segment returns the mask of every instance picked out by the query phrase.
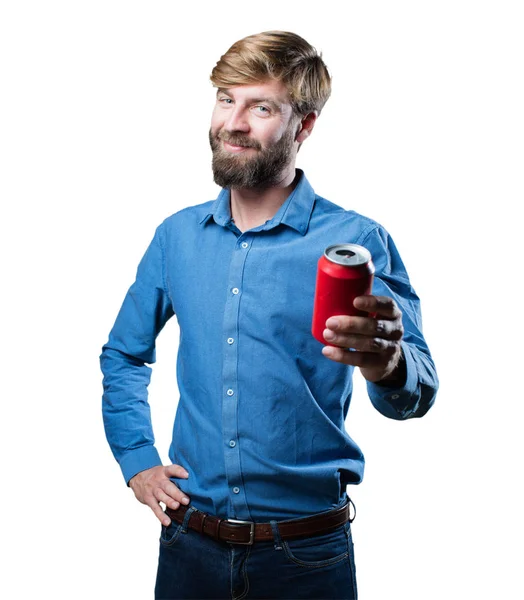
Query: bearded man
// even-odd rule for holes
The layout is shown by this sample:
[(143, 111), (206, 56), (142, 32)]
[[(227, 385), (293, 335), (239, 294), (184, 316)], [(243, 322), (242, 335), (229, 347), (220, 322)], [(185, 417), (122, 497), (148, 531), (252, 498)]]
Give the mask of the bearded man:
[[(221, 598), (357, 598), (348, 486), (361, 482), (364, 466), (363, 454), (344, 428), (351, 397), (353, 371), (356, 366), (365, 377), (370, 400), (379, 412), (392, 419), (422, 417), (433, 404), (438, 384), (434, 364), (421, 331), (419, 303), (392, 239), (380, 224), (319, 197), (295, 164), (300, 145), (310, 136), (331, 91), (331, 77), (321, 57), (310, 44), (294, 33), (275, 31), (250, 36), (234, 44), (221, 58), (210, 75), (217, 92), (209, 136), (213, 157), (214, 181), (223, 188), (216, 200), (185, 209), (166, 219), (157, 229), (100, 357), (104, 378), (103, 412), (107, 438), (126, 480), (139, 501), (149, 506), (162, 523), (156, 599)], [(355, 243), (369, 249), (376, 267), (373, 294), (356, 298), (354, 305), (370, 317), (340, 315), (327, 319), (323, 346), (310, 334), (317, 260), (332, 243)], [(163, 466), (154, 444), (147, 394), (157, 335), (174, 314), (181, 330), (176, 374), (180, 393), (169, 456), (172, 464)]]

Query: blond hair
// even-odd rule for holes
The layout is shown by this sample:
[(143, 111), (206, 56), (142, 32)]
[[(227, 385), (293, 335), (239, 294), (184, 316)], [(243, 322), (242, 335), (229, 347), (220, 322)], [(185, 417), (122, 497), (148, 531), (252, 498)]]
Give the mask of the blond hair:
[(305, 115), (313, 111), (320, 113), (331, 93), (331, 77), (321, 55), (305, 40), (294, 33), (281, 31), (269, 31), (245, 37), (233, 44), (217, 63), (212, 72), (210, 79), (216, 88), (226, 88), (257, 83), (270, 80), (279, 80), (287, 87), (294, 112), (299, 115)]

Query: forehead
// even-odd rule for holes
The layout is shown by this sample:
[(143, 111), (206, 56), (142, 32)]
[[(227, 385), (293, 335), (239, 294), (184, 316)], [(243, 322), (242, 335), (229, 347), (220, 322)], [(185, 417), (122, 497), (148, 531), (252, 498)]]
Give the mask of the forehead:
[(265, 99), (270, 100), (280, 105), (291, 105), (289, 93), (285, 85), (281, 81), (272, 80), (265, 82), (231, 87), (227, 88), (220, 88), (218, 90), (226, 93), (237, 101), (246, 101), (261, 100)]

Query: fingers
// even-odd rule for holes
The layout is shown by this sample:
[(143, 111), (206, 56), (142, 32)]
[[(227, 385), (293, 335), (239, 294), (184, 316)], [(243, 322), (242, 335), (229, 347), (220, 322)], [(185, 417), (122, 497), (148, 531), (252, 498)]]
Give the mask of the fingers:
[(157, 518), (165, 525), (169, 525), (171, 521), (161, 508), (160, 502), (171, 508), (176, 510), (181, 504), (188, 505), (191, 500), (170, 480), (170, 476), (182, 479), (187, 479), (189, 475), (185, 469), (178, 465), (170, 465), (166, 467), (160, 466), (151, 468), (140, 473), (133, 477), (130, 484), (138, 500), (151, 508)]
[(402, 314), (392, 297), (367, 295), (357, 297), (354, 301), (355, 308), (370, 313), (370, 316), (356, 316), (340, 315), (329, 318), (326, 322), (326, 328), (323, 333), (327, 345), (322, 350), (323, 355), (336, 362), (359, 367), (365, 378), (370, 381), (379, 381), (393, 372), (401, 354), (400, 342), (404, 333), (402, 322)]
[(187, 479), (189, 475), (187, 471), (179, 465), (173, 464), (164, 467), (164, 471), (167, 477), (173, 477), (183, 479)]
[(167, 480), (160, 489), (166, 495), (171, 499), (172, 503), (168, 503), (163, 500), (167, 505), (174, 509), (178, 508), (180, 504), (188, 505), (190, 501), (188, 497), (174, 484), (171, 481)]
[(363, 335), (341, 333), (337, 334), (327, 328), (323, 333), (326, 342), (334, 346), (338, 346), (346, 349), (349, 348), (362, 352), (379, 353), (387, 352), (389, 348), (393, 348), (398, 344), (398, 340), (390, 340), (379, 337), (374, 337)]
[(366, 295), (355, 298), (354, 303), (355, 308), (371, 313), (375, 313), (380, 316), (392, 320), (400, 318), (402, 314), (392, 297), (382, 296)]
[(403, 328), (401, 320), (387, 320), (364, 317), (348, 316), (336, 316), (327, 320), (326, 325), (327, 329), (322, 332), (327, 343), (339, 346), (372, 352), (380, 352), (388, 347), (387, 341), (399, 341), (403, 335)]
[(352, 348), (367, 352), (381, 352), (389, 347), (383, 340), (398, 341), (403, 337), (402, 314), (393, 299), (385, 296), (375, 296), (369, 295), (357, 297), (354, 302), (356, 308), (372, 313), (377, 316), (353, 316), (341, 315), (332, 317), (327, 320), (324, 336), (328, 343), (346, 348)]
[(175, 485), (167, 479), (167, 482), (162, 483), (157, 486), (152, 488), (145, 496), (143, 502), (151, 508), (161, 523), (167, 526), (171, 521), (165, 513), (160, 505), (161, 502), (171, 509), (175, 510), (179, 508), (180, 504), (188, 505), (190, 501), (188, 497)]
[(389, 350), (381, 354), (370, 352), (353, 351), (343, 348), (331, 346), (325, 346), (322, 350), (323, 355), (336, 362), (357, 367), (369, 369), (379, 369), (386, 368), (391, 361), (395, 354), (399, 352), (397, 345), (393, 345)]
[[(401, 352), (400, 343), (393, 352), (389, 351), (384, 354), (365, 353), (361, 352), (346, 350), (342, 348), (334, 347), (323, 347), (323, 354), (327, 357), (336, 362), (360, 368), (361, 373), (367, 381), (374, 382), (380, 382), (392, 375), (397, 367), (401, 356)], [(404, 384), (399, 383), (398, 387)], [(396, 381), (400, 382), (400, 378)]]
[(155, 498), (152, 498), (145, 504), (150, 507), (153, 512), (160, 522), (167, 527), (171, 524), (171, 519), (165, 514), (162, 508), (159, 503)]
[(168, 478), (173, 477), (181, 479), (187, 479), (189, 476), (188, 472), (181, 466), (173, 464), (164, 468), (164, 472), (166, 476), (166, 479), (162, 486), (162, 490), (170, 501), (162, 500), (165, 504), (173, 509), (177, 509), (181, 504), (188, 505), (190, 502), (189, 498)]

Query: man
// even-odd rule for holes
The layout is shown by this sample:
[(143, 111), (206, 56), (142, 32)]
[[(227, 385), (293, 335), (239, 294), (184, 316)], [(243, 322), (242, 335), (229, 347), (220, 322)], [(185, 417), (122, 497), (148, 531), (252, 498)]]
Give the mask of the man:
[[(317, 196), (295, 162), (299, 147), (311, 134), (330, 92), (330, 76), (319, 54), (301, 37), (287, 32), (268, 32), (241, 39), (219, 60), (210, 77), (218, 92), (209, 137), (213, 153), (214, 180), (223, 188), (216, 201), (185, 209), (163, 221), (139, 266), (136, 281), (129, 290), (101, 358), (104, 375), (104, 418), (108, 440), (125, 478), (139, 501), (149, 505), (162, 524), (156, 598), (357, 598), (347, 485), (361, 482), (364, 464), (362, 453), (345, 431), (344, 423), (351, 397), (353, 367), (361, 368), (373, 406), (389, 418), (404, 419), (423, 416), (433, 403), (438, 379), (421, 330), (419, 303), (389, 233), (375, 222)], [(327, 320), (324, 347), (310, 335), (317, 260), (329, 244), (357, 243), (370, 250), (376, 269), (373, 295), (357, 297), (354, 305), (373, 317), (336, 316)], [(147, 394), (156, 336), (174, 313), (181, 328), (177, 372), (180, 396), (169, 455), (173, 465), (163, 466), (154, 445)]]

